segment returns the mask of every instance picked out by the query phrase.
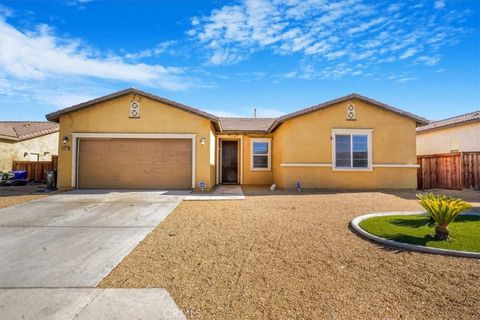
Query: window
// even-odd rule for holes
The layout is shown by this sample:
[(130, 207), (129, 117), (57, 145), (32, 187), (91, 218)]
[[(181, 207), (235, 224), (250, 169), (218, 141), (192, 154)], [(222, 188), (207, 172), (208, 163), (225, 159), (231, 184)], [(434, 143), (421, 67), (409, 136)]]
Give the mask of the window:
[(371, 139), (371, 134), (372, 130), (366, 129), (334, 129), (332, 133), (333, 139), (333, 149), (332, 154), (334, 165), (334, 169), (343, 170), (363, 170), (372, 168)]
[(251, 150), (251, 170), (264, 171), (270, 171), (271, 165), (271, 139), (267, 138), (259, 138), (257, 139), (252, 139)]

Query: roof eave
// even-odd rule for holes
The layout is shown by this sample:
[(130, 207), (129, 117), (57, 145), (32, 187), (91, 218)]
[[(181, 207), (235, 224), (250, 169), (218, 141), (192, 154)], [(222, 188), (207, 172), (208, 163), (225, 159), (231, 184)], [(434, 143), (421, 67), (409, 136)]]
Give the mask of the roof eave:
[(0, 139), (3, 140), (16, 141), (20, 141), (20, 139), (15, 137), (0, 135)]
[(222, 133), (227, 134), (266, 134), (269, 133), (265, 130), (223, 130)]
[(83, 108), (91, 106), (95, 104), (111, 100), (129, 94), (135, 94), (143, 96), (159, 102), (161, 102), (190, 113), (209, 119), (214, 123), (218, 123), (221, 129), (220, 121), (219, 118), (213, 115), (203, 111), (169, 100), (134, 88), (129, 88), (114, 93), (91, 100), (66, 108), (47, 114), (46, 117), (47, 121), (59, 122), (60, 117), (61, 115), (76, 111)]
[(415, 120), (417, 125), (425, 125), (431, 122), (425, 118), (421, 117), (399, 109), (369, 98), (355, 93), (353, 93), (346, 96), (342, 97), (309, 107), (302, 110), (291, 113), (278, 118), (274, 121), (270, 127), (267, 132), (273, 132), (279, 125), (288, 120), (311, 113), (319, 110), (333, 105), (339, 103), (353, 99), (357, 99), (367, 103), (371, 104), (380, 108), (411, 119)]
[(417, 134), (418, 134), (440, 130), (449, 128), (456, 127), (460, 126), (477, 122), (480, 122), (480, 119), (470, 119), (472, 120), (468, 120), (461, 122), (445, 125), (431, 128), (420, 130), (418, 130), (419, 129), (421, 129), (421, 127), (417, 129)]

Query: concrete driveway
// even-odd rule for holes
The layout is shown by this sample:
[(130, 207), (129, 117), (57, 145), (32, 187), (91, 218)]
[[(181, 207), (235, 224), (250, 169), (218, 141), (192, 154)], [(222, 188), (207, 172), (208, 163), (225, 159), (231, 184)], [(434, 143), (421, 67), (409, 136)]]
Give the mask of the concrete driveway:
[(146, 192), (92, 191), (76, 191), (56, 195), (16, 206), (0, 209), (0, 288), (92, 288), (118, 264), (136, 245), (178, 205), (190, 191)]

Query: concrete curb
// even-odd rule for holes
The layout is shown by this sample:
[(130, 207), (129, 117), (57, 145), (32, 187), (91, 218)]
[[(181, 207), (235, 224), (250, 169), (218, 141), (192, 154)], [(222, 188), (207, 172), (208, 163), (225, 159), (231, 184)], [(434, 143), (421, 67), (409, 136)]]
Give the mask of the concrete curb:
[[(369, 218), (375, 217), (397, 215), (427, 214), (423, 211), (411, 211), (407, 212), (384, 212), (368, 214), (354, 218), (350, 223), (351, 227), (359, 234), (367, 239), (387, 245), (400, 248), (406, 250), (453, 256), (480, 259), (480, 253), (475, 252), (451, 250), (447, 249), (435, 248), (418, 245), (399, 242), (387, 239), (371, 234), (363, 229), (359, 226), (360, 222)], [(460, 215), (480, 216), (480, 213), (469, 212), (465, 212)]]

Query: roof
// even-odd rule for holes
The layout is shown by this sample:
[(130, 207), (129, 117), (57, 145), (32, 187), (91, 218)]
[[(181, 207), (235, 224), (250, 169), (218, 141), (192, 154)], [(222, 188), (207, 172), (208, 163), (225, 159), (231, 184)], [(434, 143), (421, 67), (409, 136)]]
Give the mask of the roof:
[(213, 115), (195, 108), (170, 100), (161, 97), (139, 90), (135, 88), (130, 88), (123, 90), (88, 101), (66, 108), (62, 109), (46, 115), (47, 120), (52, 121), (58, 122), (61, 115), (65, 114), (85, 108), (92, 106), (99, 103), (107, 101), (112, 100), (121, 96), (132, 94), (140, 95), (159, 102), (164, 103), (171, 106), (209, 119), (216, 124), (219, 129), (220, 127), (220, 123), (219, 118)]
[(0, 121), (0, 139), (3, 139), (15, 141), (21, 141), (52, 133), (59, 132), (59, 124), (54, 122), (50, 122), (14, 121)]
[(285, 115), (278, 118), (273, 122), (268, 131), (269, 132), (273, 131), (282, 123), (290, 119), (313, 112), (321, 109), (326, 108), (335, 104), (347, 101), (353, 99), (357, 99), (362, 101), (366, 103), (380, 108), (397, 114), (411, 119), (415, 120), (417, 124), (422, 125), (429, 123), (427, 119), (402, 110), (372, 99), (355, 93), (332, 100), (307, 108)]
[(60, 110), (46, 115), (47, 120), (58, 122), (61, 115), (92, 106), (98, 103), (114, 99), (127, 94), (134, 94), (143, 96), (169, 105), (180, 109), (206, 118), (212, 121), (219, 132), (225, 131), (230, 133), (237, 132), (266, 133), (273, 132), (279, 125), (288, 120), (312, 112), (346, 101), (353, 99), (357, 99), (366, 103), (414, 120), (419, 125), (424, 125), (430, 122), (426, 119), (421, 117), (385, 104), (355, 93), (336, 99), (332, 100), (304, 109), (288, 114), (278, 118), (234, 118), (224, 117), (220, 118), (211, 114), (185, 105), (174, 101), (170, 100), (133, 88), (123, 90)]
[(417, 128), (417, 132), (423, 132), (438, 129), (461, 125), (469, 123), (474, 122), (480, 121), (480, 110), (469, 113), (437, 121), (433, 121), (426, 125), (421, 127)]
[(252, 132), (265, 133), (271, 125), (275, 120), (275, 118), (245, 118), (225, 117), (220, 118), (222, 126), (224, 132)]

